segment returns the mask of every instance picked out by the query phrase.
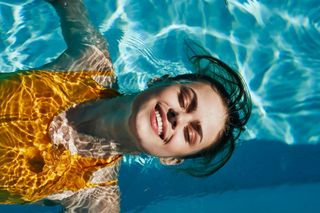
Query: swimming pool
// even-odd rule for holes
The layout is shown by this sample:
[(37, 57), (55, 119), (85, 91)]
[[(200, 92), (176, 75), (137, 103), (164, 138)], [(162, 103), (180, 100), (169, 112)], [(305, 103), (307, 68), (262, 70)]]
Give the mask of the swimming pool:
[[(199, 41), (213, 54), (241, 72), (249, 85), (254, 105), (252, 116), (247, 126), (248, 131), (243, 135), (234, 156), (228, 164), (214, 176), (206, 179), (196, 179), (159, 166), (154, 158), (127, 158), (120, 173), (120, 184), (122, 192), (122, 212), (161, 212), (170, 208), (171, 212), (195, 211), (206, 212), (235, 212), (278, 211), (301, 212), (301, 208), (305, 207), (304, 212), (320, 211), (320, 207), (316, 203), (316, 195), (320, 192), (319, 188), (320, 172), (317, 166), (320, 160), (320, 150), (319, 145), (320, 129), (317, 125), (320, 115), (320, 73), (320, 7), (317, 0), (301, 1), (285, 1), (229, 0), (226, 5), (224, 0), (190, 1), (142, 1), (122, 0), (117, 1), (85, 0), (91, 20), (108, 40), (110, 52), (122, 91), (127, 92), (134, 92), (145, 87), (148, 80), (153, 76), (190, 72), (182, 47), (183, 41), (186, 37)], [(17, 0), (0, 0), (0, 68), (1, 72), (8, 72), (40, 66), (58, 56), (65, 48), (56, 14), (45, 2), (38, 0), (21, 1)], [(44, 208), (48, 212), (57, 212), (57, 209)], [(35, 212), (38, 207), (31, 206), (29, 212)], [(305, 199), (301, 199), (300, 194), (305, 194)], [(148, 165), (143, 168), (140, 164)], [(230, 207), (233, 203), (235, 210)], [(5, 211), (4, 206), (0, 211)]]

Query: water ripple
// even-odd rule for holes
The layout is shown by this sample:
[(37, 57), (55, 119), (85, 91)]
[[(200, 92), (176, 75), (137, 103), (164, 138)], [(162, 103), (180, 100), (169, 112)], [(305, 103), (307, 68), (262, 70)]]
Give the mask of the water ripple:
[[(212, 55), (218, 57), (240, 72), (248, 83), (254, 103), (253, 115), (249, 122), (247, 133), (242, 136), (243, 139), (257, 138), (271, 140), (279, 140), (289, 144), (306, 143), (319, 143), (320, 131), (316, 124), (320, 117), (320, 83), (320, 7), (317, 0), (302, 1), (228, 0), (227, 6), (223, 1), (217, 0), (195, 1), (163, 1), (145, 0), (143, 3), (131, 0), (119, 0), (112, 2), (96, 1), (94, 8), (89, 0), (85, 0), (90, 16), (101, 32), (109, 41), (111, 53), (122, 91), (129, 93), (138, 91), (146, 87), (146, 82), (152, 78), (167, 74), (175, 75), (192, 71), (183, 51), (183, 39), (187, 37), (202, 43)], [(6, 72), (38, 66), (57, 56), (65, 47), (59, 27), (58, 19), (54, 12), (46, 3), (33, 0), (25, 1), (0, 1), (0, 50), (3, 54), (0, 58), (0, 70)], [(99, 8), (99, 14), (95, 15), (96, 7)]]

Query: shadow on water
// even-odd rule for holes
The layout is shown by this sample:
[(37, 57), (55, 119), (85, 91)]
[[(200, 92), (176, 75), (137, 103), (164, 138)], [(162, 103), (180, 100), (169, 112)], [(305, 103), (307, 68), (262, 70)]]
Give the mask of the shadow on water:
[(122, 210), (125, 212), (134, 209), (136, 210), (148, 205), (155, 201), (165, 199), (172, 197), (199, 196), (211, 193), (220, 193), (232, 190), (250, 189), (262, 187), (267, 187), (288, 184), (294, 185), (308, 183), (320, 182), (320, 171), (317, 167), (320, 163), (320, 144), (308, 145), (288, 145), (280, 142), (272, 141), (258, 141), (248, 141), (237, 147), (231, 160), (219, 171), (215, 174), (207, 178), (196, 178), (183, 174), (178, 173), (171, 169), (153, 169), (144, 173), (140, 173), (141, 167), (134, 165), (123, 165), (120, 174), (120, 183), (122, 198)]
[[(160, 169), (150, 169), (142, 174), (140, 165), (123, 165), (120, 172), (121, 202), (121, 212), (129, 212), (127, 211), (139, 212), (154, 202), (175, 197), (200, 196), (215, 193), (219, 193), (244, 189), (251, 189), (263, 187), (271, 187), (281, 185), (295, 185), (320, 182), (320, 171), (317, 165), (320, 165), (320, 144), (308, 145), (288, 145), (280, 142), (272, 141), (248, 141), (237, 147), (233, 156), (226, 166), (225, 166), (215, 174), (207, 178), (196, 178), (183, 174), (179, 173), (173, 169), (168, 169), (164, 167)], [(46, 206), (30, 205), (0, 205), (0, 212), (19, 212), (24, 211), (25, 213), (38, 212), (61, 212), (61, 206), (54, 206), (50, 207)]]

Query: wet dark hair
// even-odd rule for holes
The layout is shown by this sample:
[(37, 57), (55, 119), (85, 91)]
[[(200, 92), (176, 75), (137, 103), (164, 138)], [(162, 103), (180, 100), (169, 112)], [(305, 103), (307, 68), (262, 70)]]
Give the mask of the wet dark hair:
[(190, 81), (201, 81), (208, 82), (212, 87), (212, 89), (218, 93), (222, 99), (227, 111), (227, 116), (224, 128), (221, 132), (213, 145), (193, 155), (182, 157), (188, 161), (179, 166), (178, 170), (186, 172), (191, 175), (199, 177), (208, 176), (212, 174), (225, 165), (225, 164), (230, 158), (235, 148), (235, 142), (245, 129), (244, 127), (250, 117), (252, 106), (250, 94), (246, 85), (240, 74), (220, 60), (212, 56), (199, 45), (192, 41), (186, 41), (185, 46), (186, 44), (188, 58), (195, 70), (195, 73), (179, 75), (174, 77), (170, 77), (167, 75), (153, 81), (150, 85), (158, 84), (160, 82), (176, 82), (178, 83), (185, 80)]

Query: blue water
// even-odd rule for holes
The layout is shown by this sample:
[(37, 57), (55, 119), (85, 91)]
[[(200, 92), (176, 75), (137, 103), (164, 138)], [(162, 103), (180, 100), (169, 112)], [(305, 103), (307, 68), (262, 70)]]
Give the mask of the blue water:
[[(312, 212), (320, 212), (320, 207), (317, 203), (320, 190), (320, 129), (318, 125), (320, 118), (320, 5), (318, 0), (293, 1), (259, 0), (229, 0), (227, 4), (222, 0), (185, 1), (163, 0), (121, 0), (115, 1), (85, 0), (91, 21), (109, 41), (109, 48), (122, 92), (134, 92), (143, 89), (150, 78), (167, 74), (176, 74), (190, 72), (183, 50), (183, 39), (187, 37), (202, 43), (212, 55), (219, 57), (241, 73), (249, 85), (254, 105), (252, 116), (247, 126), (248, 131), (242, 136), (234, 155), (228, 164), (216, 174), (206, 179), (196, 179), (159, 165), (156, 159), (147, 156), (138, 158), (127, 157), (121, 169), (120, 184), (122, 195), (121, 212)], [(60, 31), (58, 17), (46, 2), (39, 0), (0, 0), (0, 72), (10, 72), (39, 66), (54, 59), (66, 48)], [(30, 212), (58, 212), (60, 207), (14, 206), (0, 206), (0, 212), (11, 210)]]

